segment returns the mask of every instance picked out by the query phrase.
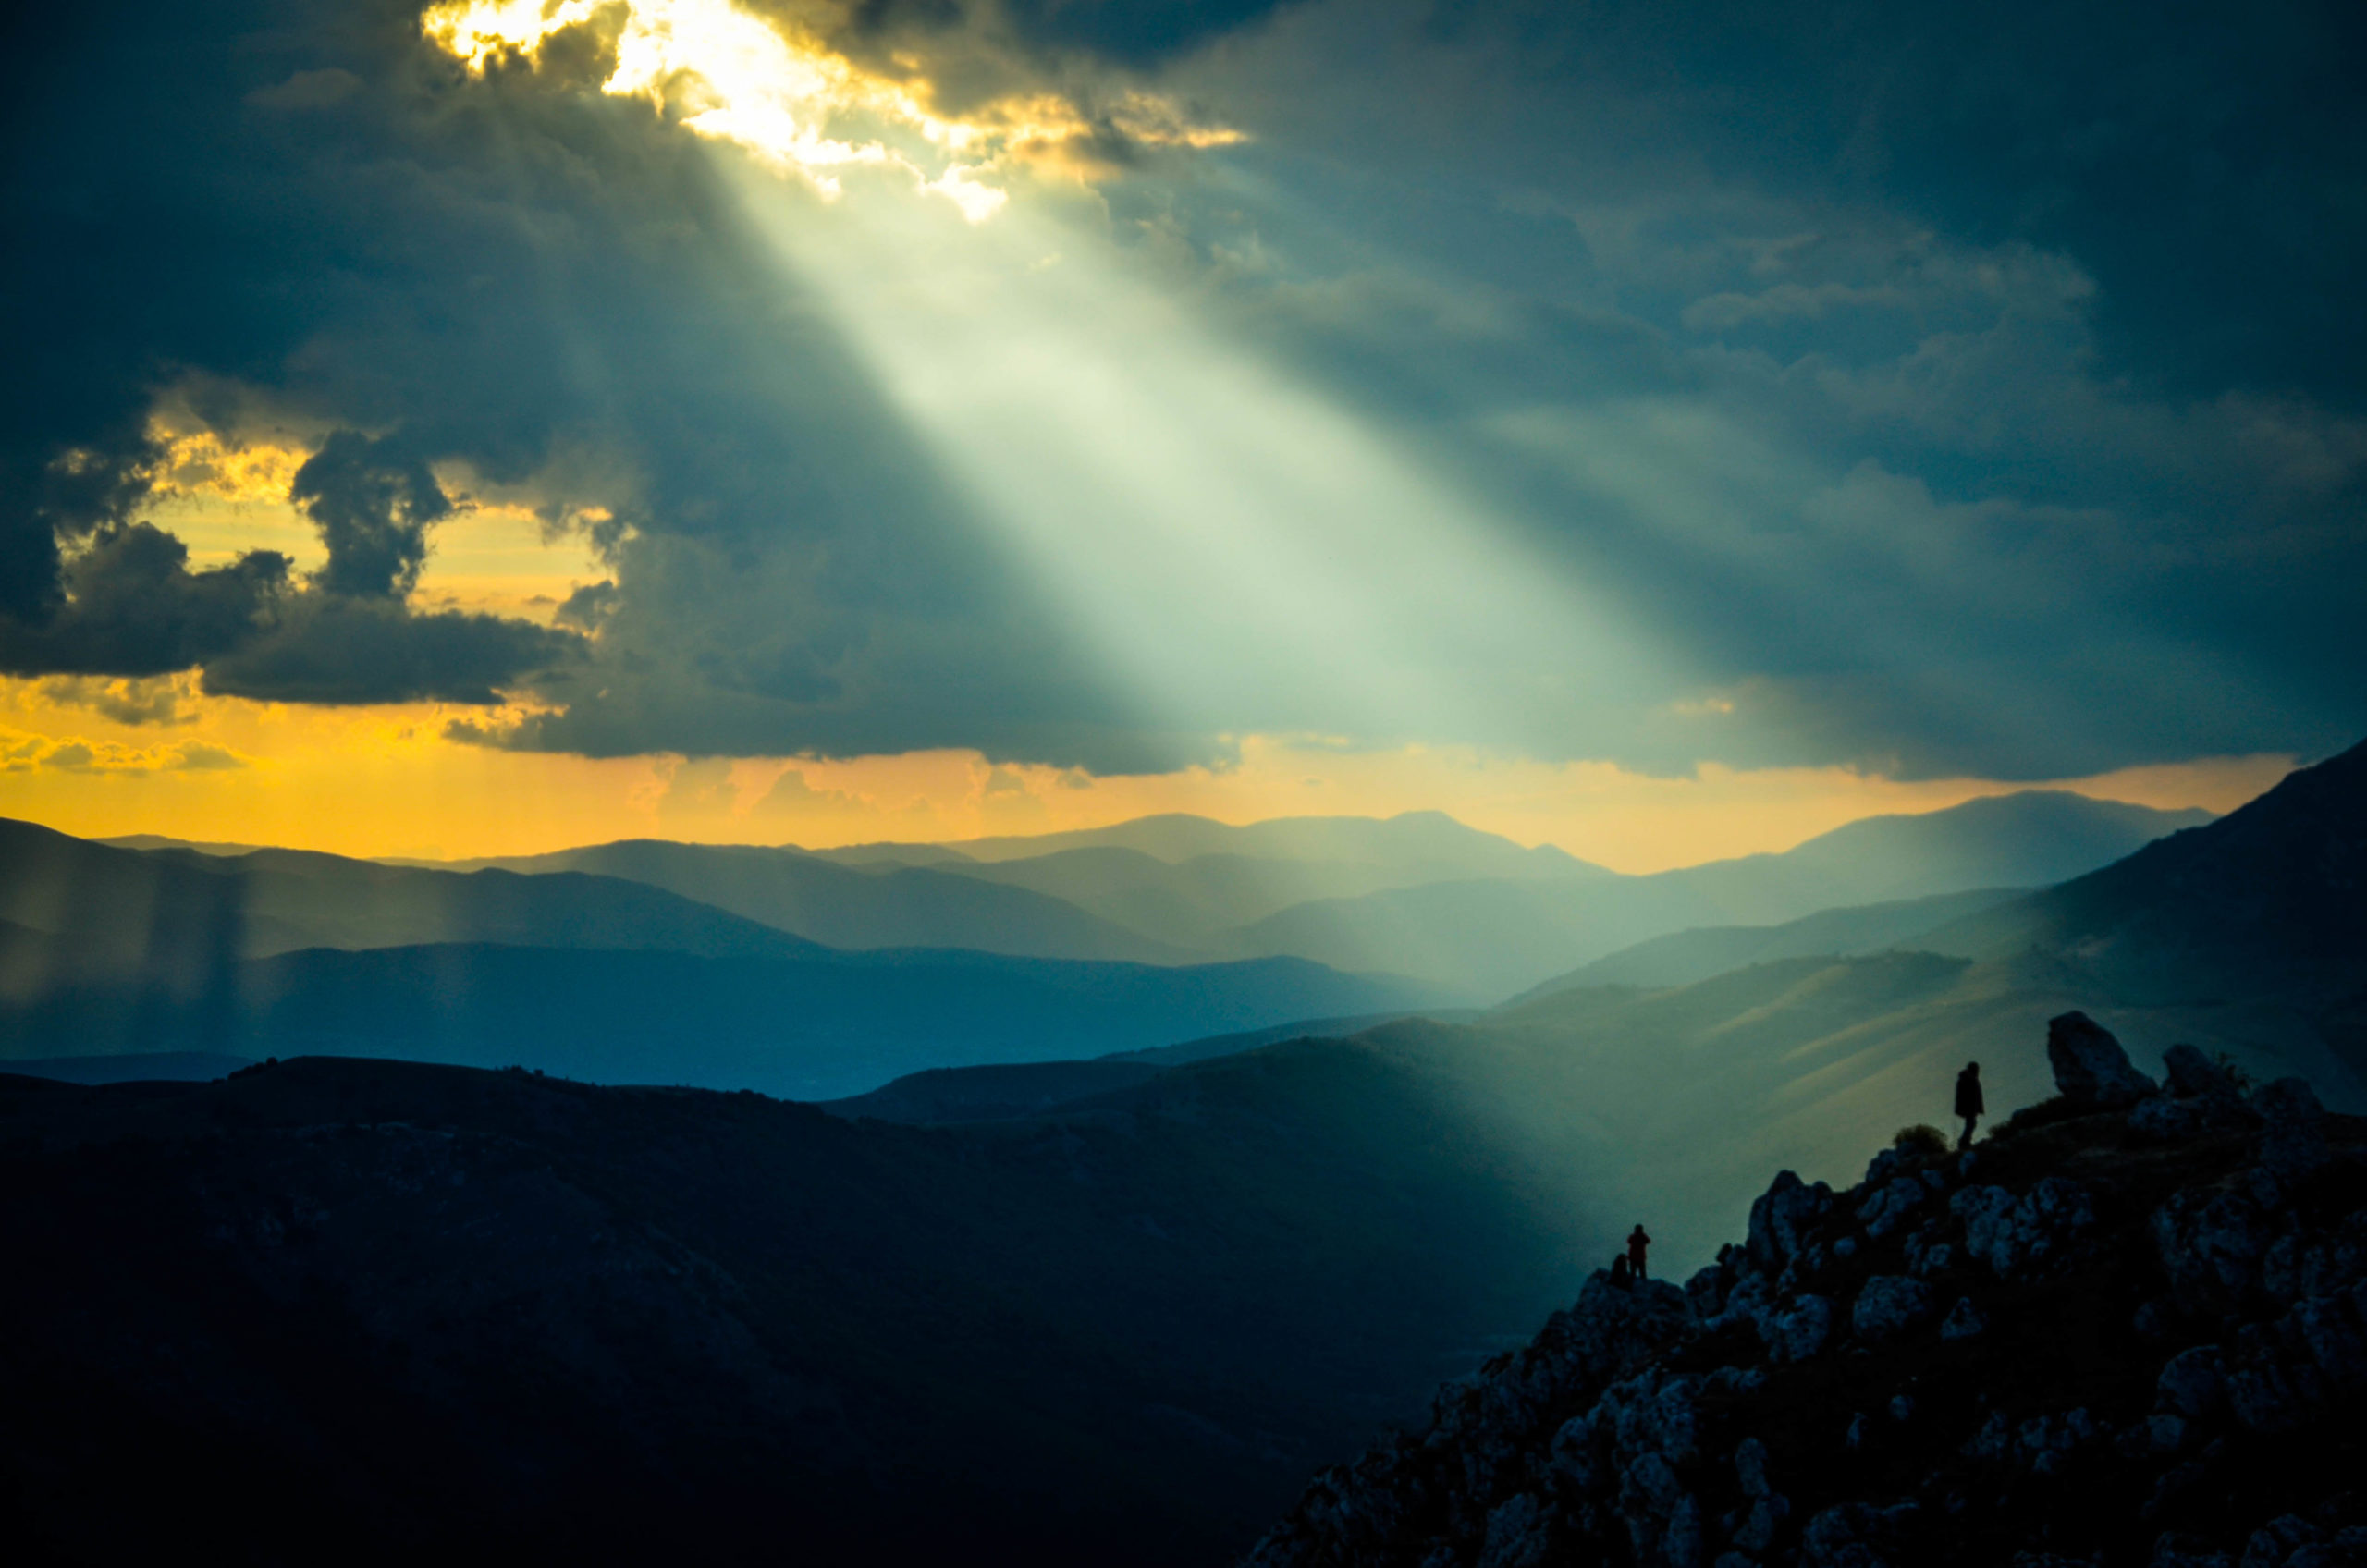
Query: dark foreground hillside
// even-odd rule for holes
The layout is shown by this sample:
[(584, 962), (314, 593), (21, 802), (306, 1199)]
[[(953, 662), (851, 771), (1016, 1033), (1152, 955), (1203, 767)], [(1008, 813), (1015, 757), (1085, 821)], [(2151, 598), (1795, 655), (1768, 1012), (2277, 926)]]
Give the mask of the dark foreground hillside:
[(238, 1562), (405, 1561), (460, 1549), (546, 1561), (1208, 1564), (1239, 1553), (1321, 1464), (1348, 1452), (1566, 1288), (1572, 1215), (1546, 1210), (1506, 1183), (1492, 1137), (1400, 1065), (1351, 1043), (1322, 1041), (1174, 1070), (1156, 1098), (1080, 1121), (949, 1132), (852, 1121), (749, 1094), (595, 1087), (526, 1074), (366, 1060), (297, 1059), (215, 1083), (73, 1084), (0, 1075), (0, 1533), (13, 1561), (144, 1562), (197, 1550)]
[(1838, 1194), (1784, 1173), (1752, 1208), (1748, 1237), (1686, 1283), (1619, 1287), (1602, 1274), (1529, 1345), (1440, 1394), (1430, 1425), (1325, 1475), (1249, 1558), (1255, 1568), (1543, 1568), (1543, 1564), (1835, 1568), (2323, 1568), (2367, 1562), (2367, 1121), (2325, 1115), (2298, 1079), (2250, 1095), (2190, 1047), (2171, 1052), (2167, 1093), (2138, 1076), (2109, 1035), (2075, 1013), (2054, 1022), (2048, 1047), (2062, 1093), (1961, 1157), (1906, 1142), (1877, 1158), (1861, 1185)]

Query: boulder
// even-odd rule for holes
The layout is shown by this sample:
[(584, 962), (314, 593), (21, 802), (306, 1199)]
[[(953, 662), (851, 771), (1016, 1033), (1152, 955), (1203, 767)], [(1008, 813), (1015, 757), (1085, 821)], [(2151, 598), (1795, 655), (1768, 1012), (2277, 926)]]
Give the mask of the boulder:
[(1543, 1568), (1554, 1559), (1546, 1510), (1534, 1493), (1522, 1491), (1490, 1512), (1477, 1568)]
[(2252, 1195), (2238, 1190), (2189, 1189), (2174, 1194), (2152, 1216), (2151, 1227), (2155, 1248), (2181, 1311), (2214, 1317), (2231, 1313), (2258, 1287), (2263, 1259), (2275, 1234), (2268, 1217)]
[(1968, 1297), (1961, 1297), (1940, 1328), (1942, 1339), (1952, 1341), (1974, 1337), (1984, 1331), (1987, 1326), (1985, 1318)]
[(1831, 1207), (1834, 1194), (1825, 1183), (1806, 1184), (1794, 1171), (1781, 1170), (1767, 1192), (1753, 1203), (1749, 1216), (1747, 1252), (1752, 1267), (1769, 1272), (1779, 1270), (1801, 1249), (1809, 1231)]
[(1934, 1311), (1932, 1292), (1922, 1280), (1904, 1276), (1878, 1276), (1867, 1280), (1853, 1308), (1852, 1326), (1858, 1339), (1870, 1345), (1884, 1344), (1925, 1322)]
[(2257, 1118), (2238, 1096), (2215, 1096), (2179, 1097), (2158, 1096), (2142, 1101), (2129, 1114), (2128, 1125), (2133, 1133), (2155, 1142), (2166, 1144), (2185, 1142), (2209, 1133), (2257, 1124)]
[(1907, 1501), (1883, 1508), (1865, 1502), (1847, 1502), (1827, 1509), (1811, 1519), (1803, 1531), (1798, 1561), (1802, 1568), (1905, 1568), (1909, 1562), (1904, 1539), (1919, 1511), (1914, 1501)]
[(2231, 1075), (2190, 1043), (2171, 1046), (2163, 1057), (2168, 1091), (2173, 1096), (2235, 1099), (2240, 1097), (2238, 1087)]
[(2075, 1011), (2051, 1019), (2046, 1048), (2059, 1095), (2075, 1106), (2098, 1109), (2119, 1109), (2158, 1093), (2154, 1081), (2136, 1070), (2116, 1037), (2083, 1012)]
[(1756, 1499), (1770, 1495), (1772, 1489), (1767, 1477), (1768, 1451), (1762, 1441), (1755, 1437), (1747, 1437), (1736, 1445), (1734, 1462), (1738, 1485), (1744, 1496)]
[(2212, 1346), (2196, 1346), (2169, 1358), (2156, 1380), (2156, 1404), (2162, 1411), (2190, 1420), (2207, 1419), (2224, 1405), (2226, 1396), (2224, 1358), (2218, 1349)]
[(2251, 1109), (2264, 1121), (2260, 1148), (2261, 1162), (2280, 1178), (2303, 1174), (2324, 1165), (2330, 1156), (2323, 1129), (2324, 1109), (2309, 1083), (2298, 1077), (2287, 1077), (2264, 1085), (2251, 1096)]
[(2002, 1279), (2022, 1278), (2042, 1272), (2096, 1226), (2092, 1204), (2079, 1185), (2062, 1178), (2047, 1176), (2018, 1199), (1999, 1186), (1973, 1186), (1960, 1190), (1951, 1200), (1950, 1212), (1965, 1224), (1965, 1250)]
[(1900, 1175), (1884, 1183), (1858, 1207), (1856, 1216), (1866, 1225), (1868, 1236), (1880, 1239), (1897, 1228), (1932, 1195), (1932, 1189), (1917, 1176)]
[(1757, 1329), (1772, 1358), (1779, 1363), (1797, 1362), (1810, 1358), (1822, 1349), (1830, 1334), (1834, 1315), (1832, 1302), (1821, 1296), (1807, 1295), (1787, 1305), (1779, 1305), (1763, 1310), (1757, 1319)]

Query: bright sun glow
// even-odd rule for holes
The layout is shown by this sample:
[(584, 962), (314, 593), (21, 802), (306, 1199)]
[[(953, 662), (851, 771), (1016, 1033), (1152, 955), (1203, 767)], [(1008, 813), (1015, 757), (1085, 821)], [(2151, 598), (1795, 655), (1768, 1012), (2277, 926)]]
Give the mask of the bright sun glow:
[[(742, 146), (777, 170), (799, 176), (828, 198), (840, 194), (840, 169), (868, 165), (901, 171), (922, 189), (950, 201), (971, 223), (981, 223), (1003, 207), (1008, 193), (984, 179), (1002, 159), (1048, 159), (1093, 129), (1073, 105), (1046, 93), (1008, 101), (968, 121), (941, 117), (925, 104), (926, 92), (863, 69), (818, 43), (739, 9), (726, 0), (634, 0), (623, 8), (599, 0), (450, 0), (423, 13), (424, 36), (480, 73), (502, 52), (532, 55), (556, 32), (622, 14), (612, 73), (602, 88), (612, 95), (643, 97), (696, 134)], [(1154, 97), (1131, 92), (1102, 111), (1101, 118), (1137, 142), (1206, 147), (1241, 140), (1236, 132), (1194, 124)], [(833, 134), (850, 122), (862, 123), (906, 143), (896, 147), (881, 135)]]

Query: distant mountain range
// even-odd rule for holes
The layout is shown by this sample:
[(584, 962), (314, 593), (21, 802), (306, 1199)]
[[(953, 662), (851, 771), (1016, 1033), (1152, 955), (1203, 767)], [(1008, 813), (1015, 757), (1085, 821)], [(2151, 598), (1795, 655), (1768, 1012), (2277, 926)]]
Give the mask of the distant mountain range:
[(1152, 816), (1102, 829), (936, 845), (869, 845), (830, 851), (633, 841), (541, 855), (459, 863), (448, 869), (595, 873), (658, 887), (836, 948), (954, 946), (1017, 955), (1170, 962), (1291, 955), (1350, 972), (1402, 974), (1453, 992), (1467, 1005), (1491, 1003), (1642, 939), (1701, 925), (1786, 922), (1825, 909), (1989, 888), (2039, 887), (2094, 870), (2165, 834), (2210, 820), (2202, 812), (2165, 812), (2054, 791), (2024, 791), (1923, 815), (1862, 819), (1790, 850), (1643, 876), (1619, 876), (1550, 848), (1527, 849), (1429, 812), (1387, 818), (1300, 818), (1234, 827), (1187, 815)]
[[(2079, 1007), (2107, 1023), (2148, 1066), (2172, 1043), (2193, 1042), (2262, 1078), (2299, 1072), (2338, 1108), (2367, 1109), (2367, 746), (2297, 773), (2236, 814), (2150, 845), (2113, 866), (2035, 893), (1987, 890), (1834, 911), (1776, 926), (1702, 928), (1641, 943), (1462, 1023), (1406, 1019), (1315, 1050), (1374, 1053), (1513, 1129), (1502, 1158), (1581, 1211), (1645, 1217), (1680, 1259), (1732, 1231), (1751, 1181), (1775, 1166), (1837, 1179), (1897, 1126), (1946, 1121), (1948, 1086), (1964, 1060), (1984, 1061), (1991, 1105), (2001, 1113), (2046, 1092), (2046, 1065), (2028, 1048), (2051, 1015)], [(955, 1073), (886, 1087), (867, 1102), (898, 1118), (936, 1104), (982, 1104)], [(1159, 1092), (1159, 1079), (1123, 1084), (1079, 1079), (1083, 1098), (1027, 1113), (1099, 1115), (1122, 1100)]]
[[(1084, 833), (939, 846), (872, 845), (832, 852), (634, 841), (448, 867), (141, 839), (108, 846), (0, 820), (0, 1053), (18, 1058), (178, 1051), (259, 1057), (325, 1051), (538, 1068), (611, 1082), (668, 1081), (822, 1098), (862, 1093), (916, 1069), (1110, 1054), (1295, 1021), (1492, 1002), (1588, 957), (1705, 921), (1798, 913), (1868, 892), (1947, 894), (1962, 884), (2084, 871), (2192, 816), (2033, 791), (1919, 816), (1863, 821), (1788, 851), (1633, 878), (1470, 829), (1441, 815), (1290, 819), (1238, 827), (1186, 816), (1154, 817)], [(1844, 952), (1909, 936), (1919, 914), (1853, 915), (1856, 948), (1818, 927), (1762, 950)], [(1752, 946), (1693, 937), (1696, 971)]]
[[(276, 850), (217, 857), (178, 849), (135, 852), (0, 820), (0, 1060), (179, 1051), (257, 1058), (320, 1051), (535, 1068), (616, 1082), (692, 1083), (816, 1099), (855, 1094), (920, 1067), (1143, 1048), (1309, 1017), (1394, 1012), (1448, 998), (1441, 988), (1384, 976), (1353, 976), (1290, 958), (1172, 966), (1027, 958), (939, 948), (837, 951), (769, 925), (638, 881), (582, 872), (442, 871)], [(1008, 900), (1033, 896), (963, 881), (955, 891)], [(1039, 899), (1059, 917), (1089, 918)]]
[(1540, 881), (1461, 880), (1302, 903), (1245, 927), (1229, 937), (1230, 952), (1287, 952), (1343, 968), (1400, 973), (1457, 986), (1476, 998), (1497, 1000), (1650, 937), (1713, 925), (1781, 923), (1830, 908), (1997, 888), (2025, 888), (2053, 883), (2109, 864), (2159, 836), (2211, 820), (2201, 812), (2168, 813), (2057, 792), (2025, 791), (1919, 815), (1870, 818), (1851, 824), (1779, 854), (1756, 855), (1640, 876)]
[[(2367, 748), (2301, 772), (2240, 811), (2042, 892), (1836, 915), (1760, 944), (1858, 947), (1911, 930), (1907, 949), (1787, 954), (1673, 986), (1570, 984), (1464, 1020), (1350, 1018), (1402, 1007), (1326, 1007), (1343, 1036), (1198, 1043), (1098, 1060), (933, 1070), (834, 1111), (693, 1090), (607, 1089), (448, 1067), (306, 1057), (214, 1084), (86, 1088), (0, 1079), (0, 1145), (11, 1186), (0, 1242), (19, 1283), (0, 1296), (0, 1468), (43, 1476), (31, 1526), (100, 1556), (154, 1549), (149, 1520), (274, 1557), (360, 1517), (355, 1551), (409, 1558), (463, 1540), (608, 1557), (756, 1555), (790, 1538), (817, 1562), (949, 1555), (987, 1563), (1209, 1562), (1241, 1548), (1311, 1472), (1417, 1411), (1430, 1386), (1526, 1338), (1639, 1219), (1660, 1271), (1681, 1275), (1736, 1233), (1770, 1168), (1846, 1181), (1904, 1124), (1944, 1121), (1956, 1069), (1977, 1057), (1997, 1116), (2046, 1092), (2043, 1020), (2079, 1006), (2116, 1030), (2143, 1065), (2187, 1039), (2260, 1076), (2302, 1071), (2335, 1105), (2357, 1104), (2367, 1054), (2345, 1025), (2367, 993), (2355, 889), (2367, 797)], [(656, 1025), (624, 1011), (647, 965), (748, 974), (746, 996), (719, 993), (711, 1035), (784, 974), (820, 960), (472, 945), (238, 960), (282, 976), (291, 1018), (355, 1011), (337, 1029), (406, 1031), (393, 1008), (457, 996), (521, 1053)], [(104, 1506), (134, 1470), (166, 1488), (161, 1512)], [(337, 965), (426, 972), (453, 962), (466, 973), (376, 989)], [(464, 1000), (574, 990), (585, 995), (551, 1013)], [(1049, 974), (1055, 961), (967, 956), (974, 974)], [(908, 980), (938, 957), (865, 958), (873, 973)], [(574, 963), (559, 979), (513, 984), (503, 964)], [(240, 1476), (271, 1476), (277, 1505), (253, 1508)]]

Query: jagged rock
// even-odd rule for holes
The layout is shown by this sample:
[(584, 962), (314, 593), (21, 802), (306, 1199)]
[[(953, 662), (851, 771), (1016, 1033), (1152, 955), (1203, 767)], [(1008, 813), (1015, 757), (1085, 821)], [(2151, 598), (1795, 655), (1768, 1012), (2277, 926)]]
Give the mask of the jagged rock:
[(1821, 1351), (1831, 1334), (1834, 1316), (1832, 1302), (1817, 1295), (1802, 1296), (1787, 1307), (1779, 1305), (1763, 1310), (1755, 1324), (1772, 1359), (1780, 1364), (1807, 1360)]
[(2093, 1207), (2083, 1190), (2066, 1179), (2047, 1176), (2018, 1199), (1999, 1186), (1977, 1186), (1961, 1189), (1950, 1201), (1951, 1213), (1964, 1223), (1966, 1251), (2002, 1279), (2014, 1279), (2040, 1272), (2058, 1259), (2096, 1224)]
[(2047, 1053), (2059, 1095), (2075, 1106), (2105, 1110), (2128, 1106), (2159, 1091), (2152, 1080), (2136, 1070), (2116, 1038), (2083, 1012), (2075, 1011), (2057, 1016), (2049, 1022)]
[(2179, 1191), (2153, 1213), (2151, 1227), (2157, 1256), (2171, 1284), (2172, 1297), (2182, 1310), (2194, 1315), (2220, 1315), (2231, 1311), (2258, 1286), (2263, 1259), (2273, 1239), (2273, 1231), (2260, 1205), (2249, 1192), (2232, 1189)]
[(2263, 1086), (2251, 1096), (2251, 1109), (2264, 1122), (2260, 1149), (2261, 1163), (2278, 1177), (2294, 1177), (2318, 1169), (2330, 1156), (2323, 1130), (2324, 1108), (2306, 1080), (2288, 1076)]
[(1770, 1495), (1772, 1490), (1767, 1476), (1768, 1450), (1756, 1436), (1743, 1439), (1737, 1445), (1734, 1459), (1738, 1486), (1746, 1497), (1756, 1499)]
[(2300, 1425), (2326, 1396), (2325, 1381), (2305, 1354), (2295, 1355), (2273, 1326), (2248, 1325), (2239, 1331), (2235, 1354), (2229, 1357), (2226, 1388), (2227, 1405), (2238, 1423), (2251, 1431), (2272, 1434), (2289, 1430)]
[(2188, 1423), (2179, 1415), (2165, 1412), (2157, 1412), (2126, 1428), (2115, 1441), (2116, 1450), (2124, 1459), (2140, 1460), (2152, 1456), (2175, 1453), (2185, 1443)]
[(1552, 1544), (1547, 1510), (1537, 1495), (1524, 1490), (1489, 1513), (1483, 1544), (1475, 1568), (1542, 1568), (1552, 1560)]
[(2228, 1554), (2212, 1550), (2209, 1545), (2173, 1531), (2158, 1537), (2149, 1568), (2236, 1568)]
[(1809, 1229), (1830, 1209), (1834, 1194), (1825, 1183), (1806, 1184), (1794, 1171), (1781, 1170), (1767, 1192), (1753, 1203), (1748, 1220), (1748, 1256), (1753, 1268), (1771, 1272), (1780, 1270), (1804, 1244)]
[(2024, 1423), (2015, 1433), (2014, 1448), (2037, 1475), (2057, 1474), (2068, 1457), (2095, 1444), (2104, 1435), (2087, 1409), (2078, 1408), (2066, 1413), (2042, 1415)]
[(1768, 1276), (1755, 1272), (1744, 1274), (1734, 1285), (1724, 1299), (1718, 1317), (1711, 1321), (1711, 1327), (1723, 1327), (1740, 1322), (1755, 1323), (1760, 1313), (1774, 1300), (1774, 1286)]
[(2325, 1543), (2325, 1533), (2311, 1522), (2290, 1513), (2271, 1521), (2250, 1534), (2238, 1568), (2285, 1568), (2294, 1553), (2303, 1548)]
[(2167, 1092), (2173, 1096), (2237, 1099), (2241, 1096), (2234, 1077), (2190, 1043), (2171, 1046), (2165, 1053), (2164, 1061)]
[(2306, 1349), (2313, 1362), (2336, 1389), (2349, 1392), (2367, 1387), (2367, 1286), (2355, 1286), (2350, 1292), (2336, 1295), (2308, 1297), (2295, 1304), (2287, 1316), (2287, 1337)]
[[(2269, 1168), (2265, 1136), (2144, 1142), (2139, 1128), (2250, 1126), (2256, 1119), (2208, 1068), (2173, 1053), (2173, 1095), (2000, 1135), (1966, 1185), (1904, 1157), (1877, 1157), (1862, 1187), (1838, 1195), (1785, 1173), (1753, 1207), (1750, 1240), (1687, 1283), (1614, 1292), (1599, 1277), (1527, 1353), (1500, 1360), (1442, 1401), (1430, 1433), (1327, 1477), (1252, 1561), (1260, 1568), (1437, 1568), (1597, 1562), (1658, 1568), (1875, 1568), (1944, 1562), (2048, 1568), (2206, 1564), (2308, 1568), (2367, 1564), (2367, 1531), (2337, 1533), (2361, 1516), (2343, 1426), (2367, 1387), (2367, 1161), (2348, 1152)], [(2260, 1113), (2347, 1152), (2367, 1127), (2271, 1095)], [(2320, 1533), (2310, 1540), (2266, 1515), (2288, 1510)], [(1776, 1486), (1796, 1476), (1814, 1488), (1797, 1508)], [(2133, 1306), (2137, 1332), (2108, 1331)], [(2160, 1121), (2165, 1104), (2202, 1118)], [(2199, 1524), (2210, 1536), (2153, 1535)]]
[(1697, 1400), (1701, 1378), (1689, 1375), (1672, 1376), (1655, 1369), (1605, 1390), (1597, 1410), (1608, 1413), (1609, 1435), (1622, 1460), (1644, 1453), (1657, 1454), (1674, 1464), (1688, 1464), (1696, 1455), (1700, 1426)]
[(1732, 1539), (1733, 1545), (1745, 1551), (1763, 1554), (1772, 1543), (1792, 1511), (1788, 1500), (1779, 1493), (1771, 1492), (1754, 1500), (1743, 1521), (1735, 1531)]
[(1869, 1236), (1879, 1239), (1895, 1230), (1932, 1196), (1932, 1189), (1917, 1176), (1905, 1175), (1893, 1178), (1857, 1209), (1857, 1218), (1864, 1223)]
[(1956, 1261), (1956, 1247), (1945, 1240), (1944, 1218), (1926, 1221), (1907, 1238), (1904, 1249), (1908, 1272), (1919, 1278), (1929, 1278), (1946, 1271)]
[(2304, 1242), (2297, 1236), (2283, 1236), (2271, 1243), (2262, 1259), (2261, 1279), (2263, 1290), (2282, 1302), (2295, 1302), (2307, 1297), (2335, 1295), (2367, 1280), (2367, 1210), (2349, 1216), (2329, 1234)]
[(1703, 1560), (1706, 1541), (1706, 1533), (1699, 1500), (1689, 1494), (1681, 1497), (1672, 1509), (1661, 1540), (1662, 1559), (1672, 1568), (1699, 1568)]
[(1905, 1526), (1914, 1519), (1918, 1506), (1910, 1500), (1882, 1508), (1864, 1502), (1845, 1502), (1816, 1514), (1803, 1530), (1799, 1562), (1802, 1568), (1904, 1568), (1910, 1560), (1900, 1554)]
[(2158, 1096), (2140, 1103), (2130, 1114), (2128, 1125), (2133, 1133), (2156, 1143), (2180, 1143), (2213, 1132), (2255, 1125), (2259, 1119), (2238, 1098), (2227, 1096), (2176, 1098)]
[(1729, 1278), (1723, 1265), (1711, 1265), (1697, 1271), (1687, 1279), (1684, 1287), (1689, 1309), (1696, 1317), (1706, 1321), (1716, 1317), (1722, 1309)]
[(1870, 1344), (1884, 1344), (1928, 1320), (1935, 1308), (1932, 1290), (1920, 1280), (1904, 1276), (1875, 1276), (1865, 1283), (1852, 1311), (1852, 1329), (1858, 1339)]
[(1991, 1412), (1982, 1425), (1959, 1451), (1964, 1457), (1978, 1460), (2001, 1460), (2013, 1451), (2014, 1435), (2012, 1427), (2004, 1412)]
[(2226, 1395), (2226, 1368), (2223, 1356), (2215, 1346), (2197, 1346), (2175, 1355), (2165, 1365), (2156, 1383), (2156, 1404), (2161, 1410), (2192, 1420), (2209, 1419), (2224, 1405)]

